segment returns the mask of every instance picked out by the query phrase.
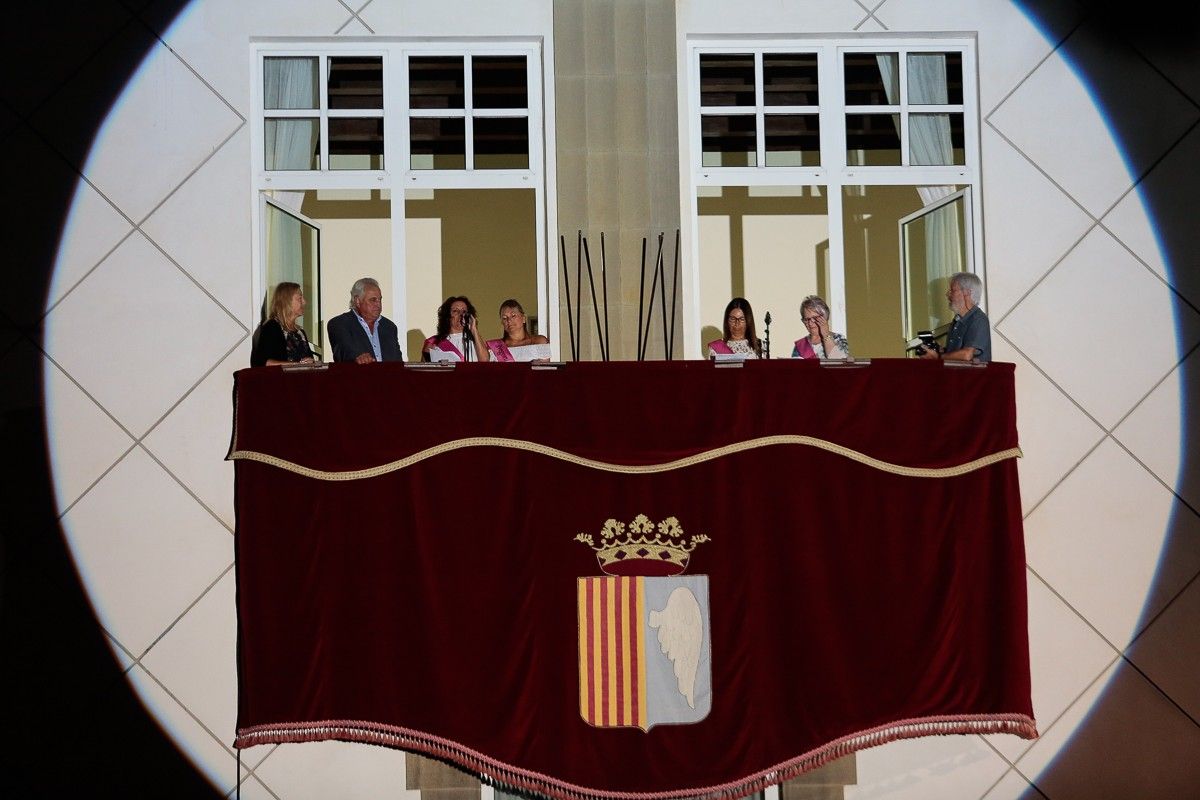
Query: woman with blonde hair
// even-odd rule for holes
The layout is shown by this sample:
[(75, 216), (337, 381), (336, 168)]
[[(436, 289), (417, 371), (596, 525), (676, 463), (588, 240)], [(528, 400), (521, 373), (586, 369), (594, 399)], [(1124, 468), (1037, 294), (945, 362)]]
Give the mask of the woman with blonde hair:
[(499, 309), (500, 322), (504, 332), (502, 338), (489, 340), (485, 343), (491, 354), (492, 360), (499, 362), (513, 362), (517, 360), (510, 348), (547, 344), (549, 340), (546, 336), (538, 334), (530, 334), (527, 323), (527, 317), (521, 304), (515, 298), (503, 301)]
[(313, 363), (315, 358), (303, 329), (297, 325), (297, 320), (303, 316), (306, 302), (301, 287), (295, 282), (280, 282), (273, 291), (270, 314), (257, 331), (251, 356), (251, 367), (301, 363)]

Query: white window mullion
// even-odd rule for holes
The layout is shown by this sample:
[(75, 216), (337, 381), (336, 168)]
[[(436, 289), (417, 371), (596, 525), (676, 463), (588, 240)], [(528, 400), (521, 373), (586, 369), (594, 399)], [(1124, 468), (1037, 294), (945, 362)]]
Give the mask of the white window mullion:
[(901, 163), (903, 167), (910, 167), (909, 118), (909, 102), (907, 82), (907, 61), (908, 51), (901, 47), (897, 52), (897, 60), (899, 103)]
[(766, 148), (765, 139), (766, 135), (765, 122), (764, 76), (763, 57), (763, 50), (756, 50), (754, 54), (755, 108), (754, 107), (756, 134), (756, 166), (761, 169), (766, 167)]
[(329, 56), (322, 53), (319, 57), (318, 74), (319, 119), (319, 140), (320, 160), (319, 169), (323, 172), (329, 170), (329, 135), (328, 80)]
[(469, 53), (464, 55), (464, 137), (465, 167), (467, 171), (473, 171), (475, 167), (474, 155), (473, 116), (473, 55)]

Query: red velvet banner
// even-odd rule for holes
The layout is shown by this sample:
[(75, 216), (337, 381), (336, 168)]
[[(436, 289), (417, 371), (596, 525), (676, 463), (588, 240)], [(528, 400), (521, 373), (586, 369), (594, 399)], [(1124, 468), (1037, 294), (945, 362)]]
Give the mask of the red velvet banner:
[(558, 797), (621, 798), (750, 793), (863, 747), (927, 734), (1003, 732), (1034, 738), (1029, 682), (1024, 553), (1018, 486), (1013, 366), (951, 368), (932, 361), (875, 361), (869, 366), (839, 367), (780, 361), (726, 368), (705, 362), (573, 364), (557, 370), (481, 363), (436, 370), (384, 364), (292, 372), (268, 367), (237, 373), (235, 396), (239, 712), (236, 745), (331, 739), (371, 742), (442, 757), (507, 785)]

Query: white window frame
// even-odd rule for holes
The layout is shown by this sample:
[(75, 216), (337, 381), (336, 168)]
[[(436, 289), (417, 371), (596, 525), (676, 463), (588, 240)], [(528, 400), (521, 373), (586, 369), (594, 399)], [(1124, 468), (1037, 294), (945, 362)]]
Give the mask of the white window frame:
[[(972, 187), (970, 254), (976, 273), (987, 282), (984, 273), (980, 176), (980, 137), (978, 96), (977, 37), (970, 33), (800, 35), (784, 38), (772, 35), (687, 36), (684, 55), (686, 66), (679, 74), (680, 187), (681, 239), (685, 261), (684, 352), (700, 352), (700, 291), (697, 188), (708, 186), (818, 186), (826, 193), (829, 234), (829, 297), (825, 298), (847, 336), (852, 336), (846, 316), (842, 197), (845, 186), (868, 185), (951, 185)], [(765, 132), (759, 119), (758, 167), (704, 167), (702, 157), (699, 58), (701, 53), (756, 54), (756, 114), (762, 114), (762, 53), (817, 53), (821, 167), (769, 167), (764, 165)], [(939, 166), (849, 166), (846, 162), (846, 112), (865, 107), (845, 105), (843, 53), (855, 52), (898, 52), (901, 81), (903, 165), (908, 162), (907, 114), (925, 111), (956, 112), (959, 106), (907, 106), (907, 52), (962, 52), (964, 141), (965, 165)], [(739, 113), (708, 107), (707, 113)], [(871, 111), (881, 111), (892, 106), (871, 106)]]
[[(552, 106), (553, 83), (545, 73), (545, 45), (540, 37), (454, 38), (312, 38), (270, 37), (251, 40), (249, 53), (253, 109), (250, 124), (252, 203), (252, 309), (262, 300), (266, 269), (261, 257), (261, 207), (258, 198), (267, 191), (350, 190), (382, 190), (391, 192), (391, 280), (395, 297), (390, 304), (393, 320), (402, 331), (411, 328), (406, 306), (399, 298), (407, 283), (404, 199), (406, 190), (516, 188), (534, 190), (537, 305), (556, 360), (559, 354), (557, 269), (548, 264), (547, 229), (557, 219), (551, 202), (554, 177), (547, 165), (546, 140), (553, 141)], [(473, 109), (474, 117), (528, 116), (529, 168), (521, 169), (414, 170), (410, 169), (408, 55), (487, 56), (485, 55), (526, 55), (528, 109)], [(366, 117), (379, 115), (372, 109), (328, 110), (326, 85), (328, 58), (343, 56), (382, 56), (384, 73), (384, 170), (328, 170), (328, 117)], [(264, 166), (264, 121), (266, 117), (312, 117), (320, 111), (322, 170), (265, 170)], [(320, 109), (279, 111), (263, 109), (263, 58), (277, 56), (320, 57)], [(464, 59), (468, 94), (470, 90), (469, 58)], [(421, 108), (414, 116), (437, 116)], [(468, 148), (473, 149), (468, 128)]]

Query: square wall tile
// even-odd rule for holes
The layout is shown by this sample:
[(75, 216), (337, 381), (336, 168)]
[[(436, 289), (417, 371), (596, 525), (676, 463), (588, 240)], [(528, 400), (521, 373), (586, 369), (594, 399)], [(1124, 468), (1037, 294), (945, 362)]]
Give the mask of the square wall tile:
[(1200, 272), (1195, 269), (1195, 253), (1200, 250), (1200, 226), (1195, 225), (1192, 202), (1196, 174), (1200, 171), (1200, 127), (1194, 129), (1180, 142), (1103, 218), (1102, 223), (1146, 265), (1165, 280), (1193, 305), (1200, 305)]
[(122, 241), (134, 228), (112, 205), (84, 180), (78, 179), (64, 230), (46, 303), (47, 307), (53, 306)]
[(1179, 362), (1179, 349), (1188, 350), (1200, 337), (1200, 314), (1180, 303), (1174, 293), (1100, 228), (1096, 228), (1005, 318), (995, 327), (1108, 430), (1117, 423)]
[(1105, 435), (1103, 430), (1043, 375), (1001, 335), (993, 335), (993, 358), (998, 361), (1011, 362), (1017, 366), (1015, 375), (1018, 435), (1023, 456), (1017, 461), (1023, 514), (1028, 514), (1051, 490)]
[[(986, 217), (984, 241), (987, 272), (985, 289), (989, 318), (999, 322), (1026, 292), (1060, 260), (1094, 224), (1091, 218), (989, 126), (985, 125), (982, 134), (982, 210)], [(1055, 220), (1053, 225), (1044, 224), (1047, 219)]]
[[(1046, 60), (987, 119), (1057, 182), (1095, 217), (1104, 214), (1154, 161), (1163, 155), (1200, 115), (1196, 108), (1128, 46), (1114, 41), (1094, 25), (1086, 25), (1075, 31), (1052, 57)], [(1139, 131), (1137, 138), (1113, 139), (1112, 129)], [(1138, 120), (1153, 120), (1153, 124), (1132, 125)]]
[(43, 358), (44, 407), (46, 411), (47, 447), (51, 459), (57, 507), (60, 513), (70, 507), (82, 493), (134, 445), (135, 441), (51, 361)]
[(1192, 798), (1200, 781), (1200, 728), (1122, 660), (1105, 673), (1072, 708), (1062, 721), (1036, 742), (1016, 766), (1049, 798)]
[(140, 222), (234, 131), (244, 121), (164, 45), (155, 43), (130, 81), (137, 91), (126, 92), (119, 103), (113, 106), (95, 139), (95, 144), (82, 173), (129, 218)]
[[(248, 126), (244, 127), (228, 141), (161, 206), (142, 226), (142, 232), (162, 249), (230, 314), (249, 329), (255, 320), (251, 287), (252, 261), (250, 201), (257, 201), (257, 197), (246, 197), (250, 183), (249, 140)], [(235, 202), (241, 196), (246, 202)], [(229, 198), (222, 202), (216, 198)]]
[(233, 415), (232, 402), (233, 373), (249, 365), (250, 341), (249, 336), (208, 375), (144, 440), (144, 446), (166, 465), (232, 533), (236, 523), (233, 498), (234, 484), (234, 463), (225, 460), (232, 436)]
[[(237, 628), (234, 573), (230, 568), (142, 659), (140, 665), (167, 688), (180, 704), (202, 723), (207, 730), (233, 755), (232, 743), (236, 735), (238, 686), (236, 669), (237, 659)], [(253, 759), (246, 758), (246, 763), (253, 764)]]
[[(140, 667), (135, 666), (129, 673), (129, 680), (142, 702), (153, 714), (158, 723), (179, 749), (222, 795), (237, 784), (237, 763), (235, 757), (207, 731), (166, 691)], [(136, 769), (136, 761), (130, 764), (131, 771)]]
[(45, 324), (46, 353), (134, 435), (141, 436), (246, 334), (245, 328), (227, 314), (161, 254), (146, 238), (138, 234), (131, 236), (48, 315)]
[[(1051, 728), (1087, 687), (1118, 658), (1119, 654), (1035, 575), (1027, 576), (1029, 612), (1030, 666), (1034, 714), (1040, 734)], [(1007, 759), (1015, 761), (1032, 746), (1032, 742), (1010, 735), (987, 735), (985, 739)]]
[(1189, 374), (1194, 376), (1200, 368), (1200, 350), (1194, 352), (1146, 397), (1113, 432), (1113, 437), (1123, 444), (1167, 486), (1172, 488), (1191, 508), (1200, 508), (1200, 471), (1194, 468), (1195, 455), (1200, 452), (1200, 428), (1195, 424), (1196, 388), (1185, 385)]
[(1010, 769), (996, 785), (983, 796), (983, 800), (1047, 800), (1044, 795), (1031, 784), (1016, 769)]
[(1200, 521), (1178, 516), (1187, 511), (1157, 480), (1115, 443), (1106, 439), (1026, 520), (1027, 559), (1031, 568), (1114, 646), (1121, 649), (1136, 636), (1148, 620), (1158, 613), (1200, 569), (1200, 548), (1176, 552), (1171, 560), (1162, 560), (1168, 527), (1172, 524), (1176, 535), (1200, 537)]
[(233, 537), (140, 449), (136, 448), (84, 496), (62, 519), (62, 526), (81, 577), (104, 628), (130, 652), (140, 656), (193, 601), (229, 566), (233, 559)]
[[(1195, 578), (1130, 647), (1127, 654), (1130, 661), (1139, 668), (1154, 685), (1168, 696), (1195, 720), (1200, 718), (1200, 634), (1200, 580)], [(1190, 542), (1180, 542), (1178, 546), (1200, 549), (1200, 538), (1192, 537)]]

